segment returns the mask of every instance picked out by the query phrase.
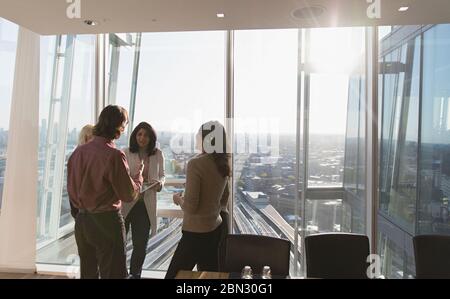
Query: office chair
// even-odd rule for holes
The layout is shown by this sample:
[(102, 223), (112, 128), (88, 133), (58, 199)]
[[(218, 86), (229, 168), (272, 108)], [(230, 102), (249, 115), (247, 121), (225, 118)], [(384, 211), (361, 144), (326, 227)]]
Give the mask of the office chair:
[(228, 235), (224, 243), (224, 259), (219, 266), (221, 272), (240, 273), (245, 266), (250, 266), (255, 274), (260, 274), (264, 266), (270, 266), (272, 275), (276, 276), (285, 277), (289, 275), (290, 248), (291, 244), (289, 240), (265, 236), (241, 234), (243, 235)]
[(420, 279), (441, 278), (450, 279), (450, 236), (446, 235), (418, 235), (413, 237), (413, 241), (415, 260), (416, 274), (416, 278)]
[(306, 269), (307, 273), (307, 277), (315, 278), (336, 279), (345, 279), (349, 278), (362, 279), (368, 279), (367, 270), (370, 264), (366, 261), (370, 253), (369, 242), (369, 238), (364, 235), (344, 233), (325, 233), (323, 234), (310, 235), (305, 238)]

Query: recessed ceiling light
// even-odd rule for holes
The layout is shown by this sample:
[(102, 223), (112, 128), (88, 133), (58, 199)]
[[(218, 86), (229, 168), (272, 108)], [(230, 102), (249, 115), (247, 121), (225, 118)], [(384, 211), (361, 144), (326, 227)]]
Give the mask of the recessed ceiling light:
[(403, 12), (407, 11), (409, 8), (410, 7), (404, 6), (402, 8), (401, 6), (398, 10), (398, 11)]
[(225, 14), (223, 13), (218, 13), (216, 14), (217, 18), (224, 18), (225, 16)]
[(84, 23), (89, 26), (94, 26), (98, 25), (98, 22), (97, 22), (93, 20), (84, 20)]

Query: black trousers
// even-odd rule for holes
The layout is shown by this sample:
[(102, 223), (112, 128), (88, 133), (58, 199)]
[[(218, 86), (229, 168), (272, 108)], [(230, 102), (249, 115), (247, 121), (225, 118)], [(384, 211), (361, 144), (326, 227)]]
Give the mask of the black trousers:
[(196, 264), (199, 271), (218, 271), (218, 250), (219, 244), (222, 234), (222, 227), (220, 224), (214, 231), (206, 233), (197, 233), (185, 231), (182, 231), (182, 237), (178, 245), (170, 264), (165, 277), (167, 279), (172, 279), (176, 277), (179, 270), (192, 270)]
[(219, 247), (218, 256), (218, 266), (220, 272), (225, 265), (226, 244), (226, 240), (227, 236), (229, 233), (229, 224), (230, 220), (229, 213), (226, 211), (221, 211), (220, 214), (222, 219), (221, 228), (221, 234), (218, 247)]
[(95, 279), (99, 278), (106, 279), (118, 279), (127, 278), (125, 239), (125, 230), (123, 217), (119, 211), (92, 214), (81, 211), (76, 215), (75, 230), (75, 236), (80, 258), (80, 279)]
[(128, 234), (131, 225), (132, 239), (133, 249), (131, 257), (130, 266), (130, 273), (133, 278), (140, 278), (144, 261), (145, 261), (147, 246), (151, 227), (144, 200), (138, 200), (131, 210), (127, 216), (125, 220), (126, 233)]

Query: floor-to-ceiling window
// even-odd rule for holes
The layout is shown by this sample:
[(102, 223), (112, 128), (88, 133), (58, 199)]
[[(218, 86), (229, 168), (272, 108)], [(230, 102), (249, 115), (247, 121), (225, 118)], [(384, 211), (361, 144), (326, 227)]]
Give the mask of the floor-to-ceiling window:
[(384, 75), (383, 114), (381, 175), (382, 179), (380, 184), (381, 188), (380, 208), (387, 216), (396, 218), (403, 223), (405, 230), (412, 232), (414, 228), (415, 200), (416, 196), (415, 190), (417, 167), (417, 145), (418, 113), (420, 46), (420, 37), (405, 44), (386, 55), (382, 71)]
[(450, 234), (450, 227), (448, 199), (450, 192), (447, 182), (449, 177), (448, 136), (450, 84), (448, 80), (450, 62), (448, 55), (450, 48), (450, 25), (437, 25), (433, 26), (403, 26), (388, 34), (380, 41), (379, 96), (382, 107), (381, 111), (380, 162), (380, 196), (378, 218), (378, 250), (382, 258), (382, 271), (389, 278), (409, 278), (415, 275), (412, 242), (413, 236), (420, 234)]
[(420, 163), (420, 192), (416, 219), (418, 234), (450, 234), (450, 207), (449, 203), (450, 191), (450, 65), (450, 25), (437, 25), (423, 34), (423, 73), (422, 102), (421, 106), (422, 112), (421, 122)]
[[(379, 207), (380, 211), (379, 222), (381, 239), (379, 246), (383, 260), (383, 271), (389, 277), (405, 277), (409, 271), (405, 271), (404, 261), (411, 259), (411, 250), (407, 250), (410, 246), (410, 240), (415, 231), (417, 183), (418, 137), (420, 74), (421, 40), (419, 36), (403, 43), (382, 56), (382, 61), (380, 65), (380, 72), (382, 76), (379, 84), (383, 86), (381, 95), (382, 103), (382, 114), (380, 168), (380, 198)], [(394, 229), (392, 223), (398, 231), (393, 235)]]
[(158, 234), (149, 240), (146, 258), (144, 264), (144, 270), (166, 270), (169, 264), (177, 244), (181, 236), (181, 227), (182, 219), (178, 217), (169, 217), (171, 208), (177, 209), (172, 204), (172, 192), (184, 187), (186, 163), (196, 153), (194, 149), (195, 134), (203, 123), (210, 120), (217, 120), (224, 124), (225, 118), (225, 48), (226, 33), (222, 31), (212, 31), (209, 32), (143, 33), (141, 39), (138, 78), (135, 104), (133, 128), (143, 121), (148, 122), (156, 131), (158, 138), (158, 145), (165, 157), (166, 186), (158, 195), (157, 211), (158, 219)]
[[(149, 241), (147, 257), (144, 264), (145, 270), (166, 270), (181, 235), (181, 221), (179, 209), (171, 203), (173, 191), (183, 187), (186, 163), (194, 154), (194, 135), (203, 122), (213, 120), (225, 121), (224, 103), (225, 99), (225, 31), (211, 32), (156, 33), (140, 34), (110, 34), (109, 39), (106, 80), (108, 84), (107, 103), (120, 105), (129, 110), (133, 119), (130, 130), (142, 121), (148, 122), (157, 130), (158, 144), (166, 157), (166, 186), (158, 196), (158, 234)], [(42, 37), (41, 42), (40, 148), (39, 163), (38, 241), (38, 263), (51, 264), (76, 264), (76, 246), (73, 234), (73, 224), (67, 199), (65, 165), (70, 154), (75, 149), (78, 135), (82, 126), (93, 122), (95, 59), (95, 36), (62, 36)], [(125, 137), (115, 143), (122, 149), (129, 143)], [(129, 259), (132, 247), (129, 243), (127, 249)]]
[(38, 263), (52, 263), (59, 264), (70, 263), (68, 258), (77, 252), (73, 236), (73, 220), (71, 215), (66, 186), (66, 167), (68, 158), (78, 144), (78, 136), (82, 127), (93, 123), (95, 59), (95, 35), (68, 35), (66, 36), (50, 36), (41, 38), (41, 68), (40, 101), (39, 181), (38, 194), (37, 229), (37, 244), (38, 250), (37, 259)]
[[(338, 29), (234, 31), (234, 59), (230, 69), (226, 67), (227, 35), (225, 31), (168, 33), (108, 34), (107, 85), (106, 102), (124, 106), (130, 113), (130, 131), (141, 121), (149, 122), (157, 132), (159, 146), (166, 158), (166, 186), (158, 195), (158, 234), (149, 241), (144, 270), (166, 270), (179, 239), (182, 219), (172, 203), (172, 194), (184, 186), (186, 162), (194, 155), (194, 135), (203, 122), (213, 120), (225, 122), (226, 86), (227, 70), (233, 70), (234, 82), (233, 88), (234, 106), (233, 232), (275, 236), (289, 239), (293, 244), (291, 261), (293, 273), (301, 260), (294, 257), (301, 251), (298, 235), (303, 214), (307, 233), (338, 231), (365, 232), (365, 129), (364, 28), (343, 28)], [(76, 138), (82, 125), (92, 122), (95, 36), (42, 37), (40, 133), (40, 180), (38, 216), (38, 262), (43, 263), (70, 264), (77, 250), (73, 236), (73, 224), (68, 207), (64, 166), (68, 157), (76, 146)], [(297, 156), (304, 151), (298, 137), (304, 133), (299, 127), (298, 111), (302, 108), (306, 96), (310, 100), (308, 139), (308, 178), (305, 188), (296, 166)], [(302, 193), (307, 193), (304, 210), (299, 203)], [(129, 140), (125, 137), (117, 142), (118, 147), (125, 147)], [(322, 50), (331, 46), (336, 48), (335, 54)], [(133, 245), (129, 243), (126, 249), (129, 256)]]
[(0, 210), (2, 203), (2, 197), (7, 159), (6, 152), (7, 152), (8, 134), (11, 102), (13, 83), (15, 63), (18, 30), (18, 26), (4, 19), (0, 18), (0, 97), (0, 177)]
[[(293, 242), (293, 258), (297, 250), (301, 253), (300, 247), (295, 242), (295, 228), (299, 229), (301, 217), (305, 217), (304, 228), (307, 234), (311, 233), (341, 231), (365, 232), (365, 104), (366, 99), (364, 82), (365, 62), (365, 37), (364, 28), (327, 29), (235, 31), (234, 87), (235, 145), (234, 168), (234, 232), (276, 236), (289, 239)], [(296, 169), (297, 153), (303, 153), (302, 142), (296, 143), (308, 137), (308, 178), (305, 185)], [(355, 199), (348, 199), (344, 186), (345, 169), (354, 168)], [(297, 125), (298, 108), (301, 112), (306, 97), (310, 103), (308, 113), (308, 129), (302, 126), (299, 132)], [(358, 84), (356, 95), (350, 95), (349, 88), (352, 77)], [(354, 143), (355, 154), (346, 153), (346, 143)], [(300, 205), (301, 193), (307, 193), (305, 205)], [(357, 102), (351, 110), (346, 109), (349, 101)], [(354, 136), (345, 133), (348, 127), (355, 131)], [(292, 266), (301, 261), (291, 258)], [(343, 165), (346, 157), (350, 165)], [(307, 135), (297, 140), (297, 135)], [(306, 165), (301, 161), (300, 170)], [(327, 51), (331, 46), (336, 51)]]
[(256, 30), (251, 31), (236, 31), (234, 42), (234, 118), (235, 135), (234, 154), (234, 189), (233, 232), (240, 234), (256, 234), (288, 239), (293, 243), (292, 250), (300, 250), (294, 243), (294, 224), (299, 213), (295, 210), (296, 192), (296, 143), (298, 40), (298, 30)]
[[(311, 29), (306, 31), (306, 65), (308, 90), (310, 105), (309, 117), (308, 180), (307, 184), (306, 221), (306, 234), (326, 232), (352, 232), (365, 233), (365, 134), (365, 104), (366, 100), (365, 89), (365, 28), (357, 27), (355, 28), (329, 28)], [(328, 50), (333, 47), (333, 51)]]
[(344, 211), (342, 226), (342, 231), (349, 231), (361, 233), (365, 233), (366, 223), (365, 219), (366, 207), (365, 181), (366, 163), (365, 157), (366, 143), (365, 133), (366, 117), (365, 101), (366, 97), (365, 90), (365, 82), (364, 75), (356, 73), (350, 75), (349, 80), (346, 133), (344, 169), (344, 196), (345, 200)]
[[(365, 232), (366, 100), (364, 60), (364, 30), (360, 28), (300, 30), (270, 30), (236, 31), (234, 37), (234, 187), (234, 232), (279, 236), (293, 240), (295, 223), (304, 215), (306, 233), (337, 231)], [(378, 217), (378, 251), (382, 258), (383, 274), (393, 278), (407, 278), (415, 273), (411, 240), (414, 235), (424, 233), (449, 234), (449, 202), (450, 190), (448, 164), (449, 74), (450, 25), (433, 26), (399, 27), (392, 31), (387, 27), (380, 35), (379, 77), (380, 115), (380, 195)], [(110, 35), (110, 56), (107, 67), (107, 102), (125, 106), (134, 116), (130, 130), (141, 121), (148, 121), (158, 131), (159, 145), (166, 157), (167, 187), (159, 194), (158, 205), (170, 211), (171, 193), (181, 187), (185, 177), (185, 165), (194, 153), (194, 134), (202, 122), (213, 119), (225, 120), (226, 32), (147, 33), (140, 36), (142, 45), (137, 45), (139, 35)], [(40, 115), (38, 231), (38, 263), (72, 263), (71, 255), (76, 253), (66, 188), (65, 162), (76, 146), (77, 135), (82, 126), (93, 122), (95, 36), (78, 36), (42, 37)], [(0, 135), (0, 184), (4, 170), (9, 112), (8, 93), (10, 98), (14, 62), (13, 57), (17, 27), (5, 21), (0, 21), (0, 58), (2, 62), (0, 89), (1, 102)], [(150, 240), (145, 269), (166, 270), (180, 235), (181, 218), (161, 216), (159, 234)], [(297, 123), (298, 95), (310, 100), (308, 140), (308, 178), (303, 189), (296, 169), (296, 155), (304, 149), (295, 141), (299, 133)], [(296, 192), (298, 185), (300, 193), (307, 189), (305, 209), (301, 211)], [(299, 63), (299, 47), (307, 57)], [(117, 144), (125, 147), (129, 140), (125, 138)], [(323, 51), (332, 47), (334, 51)]]

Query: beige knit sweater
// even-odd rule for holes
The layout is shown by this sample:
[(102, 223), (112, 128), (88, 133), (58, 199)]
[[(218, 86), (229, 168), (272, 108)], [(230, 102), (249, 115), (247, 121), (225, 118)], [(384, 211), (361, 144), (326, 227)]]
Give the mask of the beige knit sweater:
[(215, 163), (211, 156), (207, 154), (200, 154), (189, 161), (187, 165), (186, 176), (186, 183), (184, 201), (182, 207), (184, 214), (182, 230), (200, 233), (210, 232), (216, 229), (222, 222), (220, 215), (221, 210), (226, 210), (229, 194), (229, 188), (228, 177), (224, 178), (218, 171)]

